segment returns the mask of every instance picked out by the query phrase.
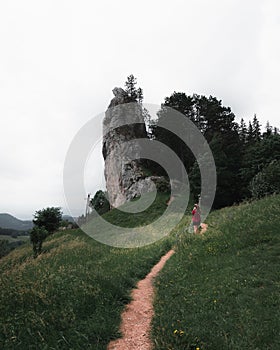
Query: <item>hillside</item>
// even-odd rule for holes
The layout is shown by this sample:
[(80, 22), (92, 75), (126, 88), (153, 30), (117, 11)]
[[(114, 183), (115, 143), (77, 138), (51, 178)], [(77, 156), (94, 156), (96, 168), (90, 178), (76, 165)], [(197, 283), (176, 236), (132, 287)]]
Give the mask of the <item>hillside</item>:
[(0, 227), (3, 228), (8, 228), (16, 230), (23, 231), (31, 229), (33, 226), (33, 224), (31, 220), (30, 221), (26, 220), (20, 220), (9, 214), (5, 213), (0, 213)]
[[(100, 244), (87, 236), (79, 230), (70, 230), (57, 233), (49, 237), (43, 245), (43, 254), (34, 260), (31, 245), (28, 243), (15, 250), (0, 260), (0, 349), (86, 349), (105, 350), (107, 345), (112, 338), (119, 336), (120, 314), (125, 305), (130, 299), (129, 293), (138, 280), (143, 278), (166, 251), (170, 250), (170, 245), (167, 239), (142, 248), (126, 249), (119, 249)], [(165, 207), (165, 196), (161, 202)], [(159, 205), (154, 210), (159, 211)], [(115, 214), (111, 212), (111, 219)], [(143, 214), (142, 223), (145, 219)]]
[[(0, 326), (0, 349), (84, 349), (105, 350), (110, 340), (119, 336), (120, 313), (130, 298), (129, 294), (134, 285), (148, 273), (150, 269), (171, 246), (175, 247), (176, 253), (167, 263), (156, 282), (155, 314), (152, 335), (156, 350), (174, 349), (178, 350), (189, 349), (253, 349), (278, 348), (280, 341), (279, 332), (280, 306), (279, 273), (280, 269), (279, 254), (280, 243), (278, 231), (278, 216), (280, 205), (280, 195), (253, 202), (212, 212), (206, 221), (210, 226), (204, 236), (195, 236), (185, 233), (190, 217), (186, 216), (169, 237), (145, 247), (129, 249), (113, 248), (94, 241), (79, 230), (72, 230), (56, 233), (48, 238), (43, 247), (43, 254), (34, 260), (30, 243), (25, 244), (0, 260)], [(112, 211), (106, 218), (125, 227), (134, 226), (133, 216), (125, 223), (125, 217), (116, 211)], [(161, 197), (151, 212), (152, 217), (164, 209), (166, 198)], [(146, 213), (138, 218), (141, 223), (149, 222), (149, 217)]]
[(254, 202), (226, 208), (212, 212), (207, 220), (208, 230), (204, 236), (194, 236), (185, 233), (183, 223), (176, 231), (176, 253), (163, 270), (156, 283), (155, 316), (153, 323), (153, 338), (155, 346), (154, 350), (180, 349), (276, 349), (280, 348), (280, 260), (279, 256), (280, 248), (279, 220), (280, 204), (280, 195), (262, 199)]
[[(0, 228), (7, 229), (11, 229), (19, 231), (26, 231), (30, 230), (33, 226), (33, 224), (32, 220), (21, 220), (9, 214), (5, 213), (0, 213)], [(75, 218), (69, 215), (64, 215), (63, 214), (62, 219), (71, 222), (75, 222)]]

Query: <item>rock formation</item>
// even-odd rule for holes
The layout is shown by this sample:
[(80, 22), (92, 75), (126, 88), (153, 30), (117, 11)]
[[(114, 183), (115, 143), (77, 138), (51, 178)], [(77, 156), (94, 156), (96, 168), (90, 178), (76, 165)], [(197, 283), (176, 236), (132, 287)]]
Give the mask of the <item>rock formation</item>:
[(134, 198), (139, 196), (143, 193), (148, 192), (155, 189), (155, 181), (158, 177), (149, 177), (145, 176), (143, 167), (140, 160), (141, 156), (141, 147), (136, 142), (132, 145), (130, 141), (137, 139), (147, 138), (147, 134), (141, 106), (136, 100), (132, 100), (130, 96), (121, 88), (113, 88), (114, 97), (111, 101), (105, 115), (103, 123), (103, 155), (105, 163), (105, 171), (104, 169), (107, 190), (110, 203), (112, 207), (117, 207)]

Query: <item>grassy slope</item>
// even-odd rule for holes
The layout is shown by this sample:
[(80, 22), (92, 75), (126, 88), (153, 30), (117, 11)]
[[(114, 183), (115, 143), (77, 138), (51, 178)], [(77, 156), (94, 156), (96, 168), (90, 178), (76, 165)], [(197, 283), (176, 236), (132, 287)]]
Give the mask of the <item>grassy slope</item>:
[[(0, 260), (0, 326), (0, 349), (105, 349), (110, 339), (117, 337), (121, 311), (129, 299), (130, 290), (150, 269), (168, 249), (171, 241), (177, 245), (177, 253), (168, 262), (157, 281), (156, 316), (153, 322), (153, 336), (157, 349), (183, 350), (198, 346), (202, 349), (262, 349), (279, 347), (279, 254), (278, 215), (280, 204), (280, 196), (247, 205), (213, 212), (208, 219), (209, 229), (204, 237), (194, 237), (183, 232), (190, 219), (186, 217), (174, 231), (172, 237), (140, 249), (118, 249), (99, 244), (78, 230), (54, 234), (43, 244), (44, 252), (37, 260), (32, 259), (31, 245), (24, 245)], [(145, 223), (164, 209), (166, 198), (162, 197), (148, 213), (137, 214), (137, 223)], [(113, 211), (107, 214), (107, 219), (120, 225), (129, 227), (135, 224), (135, 215), (126, 220), (120, 213)], [(183, 332), (174, 334), (175, 329)]]
[(156, 315), (153, 321), (153, 337), (156, 350), (172, 349), (177, 350), (194, 349), (198, 347), (202, 349), (280, 349), (280, 260), (279, 255), (280, 249), (279, 222), (280, 196), (275, 196), (252, 203), (224, 209), (212, 213), (207, 220), (209, 228), (204, 237), (195, 237), (183, 232), (184, 227), (183, 222), (177, 230), (177, 253), (168, 262), (157, 281), (157, 291), (155, 303), (155, 309)]
[[(44, 253), (35, 260), (32, 257), (32, 250), (29, 243), (15, 250), (0, 260), (0, 328), (0, 349), (105, 349), (110, 339), (118, 336), (121, 310), (129, 300), (130, 291), (139, 279), (143, 278), (151, 268), (170, 247), (168, 238), (146, 247), (131, 249), (119, 249), (100, 244), (87, 236), (79, 230), (65, 232), (57, 233), (47, 239), (43, 246)], [(146, 214), (138, 219), (144, 223)], [(111, 216), (116, 216), (112, 211)], [(163, 200), (161, 207), (165, 205)], [(157, 204), (155, 210), (159, 209)]]

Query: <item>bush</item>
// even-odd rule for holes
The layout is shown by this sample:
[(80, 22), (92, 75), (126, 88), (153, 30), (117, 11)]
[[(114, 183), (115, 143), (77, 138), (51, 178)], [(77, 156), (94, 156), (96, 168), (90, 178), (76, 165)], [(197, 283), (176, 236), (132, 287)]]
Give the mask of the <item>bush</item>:
[(152, 177), (152, 179), (155, 183), (157, 190), (158, 191), (163, 193), (170, 192), (171, 188), (169, 180), (162, 176), (158, 177)]
[(33, 245), (34, 258), (36, 258), (40, 253), (41, 255), (42, 248), (42, 244), (48, 235), (48, 231), (43, 227), (34, 226), (30, 233), (30, 238), (31, 242)]
[(35, 212), (33, 223), (37, 226), (40, 227), (44, 227), (48, 232), (50, 234), (57, 230), (59, 228), (61, 220), (62, 220), (62, 215), (61, 208), (57, 207), (49, 207)]
[(110, 204), (107, 198), (106, 193), (101, 190), (98, 190), (95, 194), (93, 199), (91, 200), (90, 205), (92, 208), (96, 210), (96, 211), (99, 215), (103, 215), (104, 214), (110, 210)]
[(250, 183), (249, 188), (252, 194), (252, 197), (257, 199), (273, 193), (280, 193), (280, 161), (274, 160), (268, 164), (269, 165), (260, 172), (256, 174)]

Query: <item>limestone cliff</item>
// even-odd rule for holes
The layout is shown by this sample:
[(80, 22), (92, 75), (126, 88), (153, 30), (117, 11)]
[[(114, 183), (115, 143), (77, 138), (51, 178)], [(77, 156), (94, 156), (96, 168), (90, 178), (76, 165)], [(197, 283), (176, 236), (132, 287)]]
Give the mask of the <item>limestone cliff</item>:
[(121, 88), (114, 88), (113, 92), (115, 96), (111, 101), (105, 115), (103, 123), (103, 155), (105, 163), (105, 177), (107, 190), (110, 203), (112, 207), (117, 207), (130, 200), (141, 195), (141, 194), (155, 189), (154, 181), (157, 177), (149, 177), (145, 176), (139, 158), (141, 158), (141, 148), (136, 142), (132, 146), (130, 142), (131, 140), (147, 138), (147, 134), (142, 111), (141, 105), (135, 101), (131, 100), (127, 93)]

